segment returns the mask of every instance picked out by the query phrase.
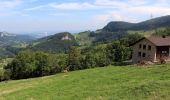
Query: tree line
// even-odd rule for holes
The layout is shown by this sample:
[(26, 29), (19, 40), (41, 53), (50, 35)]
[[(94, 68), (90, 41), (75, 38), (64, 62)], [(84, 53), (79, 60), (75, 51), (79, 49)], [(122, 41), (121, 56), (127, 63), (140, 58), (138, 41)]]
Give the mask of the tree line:
[[(134, 35), (129, 35), (129, 36), (120, 40), (113, 41), (110, 43), (102, 43), (84, 48), (80, 46), (76, 46), (70, 47), (69, 52), (67, 53), (61, 53), (53, 54), (47, 53), (40, 51), (35, 51), (27, 50), (19, 52), (14, 58), (12, 62), (5, 66), (3, 72), (0, 72), (0, 81), (11, 79), (23, 79), (43, 76), (50, 75), (62, 72), (65, 70), (73, 71), (97, 67), (104, 67), (110, 65), (114, 65), (119, 63), (123, 63), (123, 61), (128, 60), (131, 58), (131, 49), (129, 46), (130, 43), (139, 39), (142, 36)], [(133, 39), (130, 38), (135, 38)]]

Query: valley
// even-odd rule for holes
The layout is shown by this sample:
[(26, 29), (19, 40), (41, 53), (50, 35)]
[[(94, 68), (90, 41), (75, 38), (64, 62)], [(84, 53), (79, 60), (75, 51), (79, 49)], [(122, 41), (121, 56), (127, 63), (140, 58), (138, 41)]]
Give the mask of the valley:
[(132, 44), (145, 37), (153, 36), (162, 37), (170, 36), (170, 29), (169, 25), (170, 21), (170, 15), (157, 18), (138, 23), (120, 22), (117, 21), (108, 23), (104, 28), (93, 31), (86, 31), (74, 34), (67, 32), (62, 32), (36, 39), (33, 37), (22, 35), (13, 35), (6, 32), (1, 32), (0, 35), (0, 85), (0, 99), (5, 100), (21, 100), (25, 99), (42, 100), (54, 99), (61, 100), (80, 99), (96, 100), (100, 99), (104, 100), (110, 99), (139, 100), (165, 99), (165, 100), (170, 98), (169, 85), (170, 62), (161, 63), (161, 61), (156, 64), (151, 65), (146, 63), (132, 64), (131, 60), (132, 58)]

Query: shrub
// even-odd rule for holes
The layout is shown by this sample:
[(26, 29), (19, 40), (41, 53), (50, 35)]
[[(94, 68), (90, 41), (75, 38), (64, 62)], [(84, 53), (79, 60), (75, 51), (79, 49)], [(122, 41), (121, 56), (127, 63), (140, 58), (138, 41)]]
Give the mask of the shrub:
[(10, 76), (11, 74), (9, 70), (0, 70), (0, 82), (3, 81), (11, 79), (10, 78)]
[(21, 79), (26, 78), (37, 77), (41, 76), (50, 75), (59, 72), (61, 72), (64, 67), (66, 67), (66, 56), (61, 54), (57, 55), (48, 54), (48, 53), (41, 52), (35, 51), (37, 52), (26, 50), (28, 51), (23, 51), (17, 54), (13, 61), (6, 66), (5, 69), (10, 71), (11, 73), (11, 78), (14, 79)]

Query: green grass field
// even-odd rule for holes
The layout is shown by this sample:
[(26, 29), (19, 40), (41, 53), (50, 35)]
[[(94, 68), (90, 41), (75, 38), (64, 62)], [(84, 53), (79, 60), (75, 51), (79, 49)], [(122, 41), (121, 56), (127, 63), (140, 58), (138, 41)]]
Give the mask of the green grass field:
[(3, 82), (0, 83), (0, 100), (82, 100), (138, 100), (170, 100), (170, 65), (157, 65), (141, 67), (132, 66), (120, 67), (109, 66), (109, 67), (91, 69), (59, 74), (45, 77), (22, 80)]

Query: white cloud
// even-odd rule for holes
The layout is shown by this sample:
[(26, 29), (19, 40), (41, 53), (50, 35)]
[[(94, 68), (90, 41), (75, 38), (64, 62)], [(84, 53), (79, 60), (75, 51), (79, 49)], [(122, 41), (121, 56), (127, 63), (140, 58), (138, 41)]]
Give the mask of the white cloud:
[(139, 6), (148, 4), (150, 2), (147, 0), (128, 0), (127, 3), (128, 5)]
[(111, 6), (111, 8), (120, 7), (126, 7), (127, 5), (127, 4), (118, 0), (96, 0), (94, 3), (94, 5), (98, 6), (102, 6), (105, 7), (103, 6), (108, 7), (110, 8)]
[(12, 0), (10, 1), (0, 1), (0, 10), (12, 9), (12, 8), (16, 7), (21, 4), (22, 1), (20, 0)]
[(140, 12), (140, 14), (149, 14), (162, 15), (169, 15), (170, 13), (170, 8), (162, 7), (158, 7), (146, 6), (142, 6), (140, 7), (132, 7), (127, 9), (127, 11), (134, 13)]
[[(109, 20), (111, 21), (115, 20), (116, 21), (123, 21), (138, 22), (144, 20), (146, 19), (142, 19), (143, 17), (144, 16), (150, 18), (150, 15), (153, 14), (155, 18), (156, 17), (166, 15), (170, 15), (170, 7), (166, 5), (168, 5), (168, 0), (158, 0), (151, 4), (149, 3), (152, 3), (146, 0), (129, 0), (126, 2), (119, 1), (115, 0), (95, 0), (99, 3), (95, 3), (101, 6), (107, 5), (109, 6), (107, 6), (110, 10), (111, 11), (104, 13), (106, 14), (100, 15), (96, 18), (98, 19), (105, 22)], [(112, 12), (111, 10), (112, 6), (116, 6), (117, 9), (112, 9)]]
[(108, 21), (108, 19), (111, 17), (109, 15), (105, 14), (100, 14), (102, 15), (97, 15), (93, 18), (97, 21), (103, 22)]
[(97, 15), (93, 18), (97, 21), (104, 22), (115, 20), (116, 21), (123, 21), (125, 19), (123, 15), (116, 13), (108, 13), (106, 14)]
[[(170, 7), (164, 6), (169, 4), (167, 2), (167, 0), (157, 0), (154, 2), (153, 2), (146, 0), (129, 0), (125, 1), (115, 0), (96, 0), (92, 3), (86, 2), (76, 2), (66, 3), (68, 2), (62, 3), (55, 3), (55, 2), (44, 5), (40, 5), (35, 7), (26, 9), (27, 10), (39, 10), (45, 8), (50, 8), (62, 10), (74, 10), (91, 9), (101, 9), (106, 8), (115, 10), (116, 7), (116, 10), (121, 10), (119, 11), (126, 10), (127, 10), (128, 13), (128, 10), (132, 11), (132, 10), (137, 12), (135, 13), (139, 13), (139, 11), (142, 11), (142, 13), (146, 12), (147, 13), (153, 11), (153, 13), (160, 13), (159, 11), (163, 11), (164, 12), (160, 12), (163, 13), (167, 14), (167, 12), (169, 12)], [(149, 10), (152, 9), (154, 10)]]
[[(137, 22), (142, 21), (149, 18), (152, 13), (155, 17), (165, 15), (169, 15), (170, 13), (170, 6), (169, 0), (154, 0), (156, 1), (150, 0), (95, 0), (88, 2), (89, 0), (85, 2), (80, 2), (81, 0), (80, 1), (76, 0), (71, 0), (73, 1), (77, 1), (79, 2), (68, 2), (58, 3), (57, 0), (52, 0), (55, 2), (49, 2), (45, 4), (42, 3), (42, 5), (38, 3), (39, 5), (32, 7), (31, 3), (32, 4), (39, 0), (0, 0), (0, 16), (8, 15), (10, 16), (15, 15), (26, 16), (30, 16), (27, 14), (35, 14), (36, 16), (36, 13), (32, 13), (32, 11), (37, 11), (39, 15), (39, 13), (44, 13), (45, 17), (42, 18), (42, 19), (46, 17), (46, 22), (42, 21), (41, 23), (36, 23), (38, 24), (34, 26), (38, 28), (34, 30), (40, 29), (44, 29), (47, 27), (52, 30), (51, 26), (57, 26), (62, 29), (78, 29), (102, 27), (103, 25), (108, 23), (110, 21), (124, 21)], [(45, 15), (54, 16), (56, 17), (56, 21), (54, 24), (54, 19), (48, 19)], [(30, 30), (34, 29), (35, 28), (31, 26), (34, 24), (34, 23), (30, 21), (25, 24), (30, 23)], [(19, 9), (17, 9), (18, 12), (21, 12), (19, 13), (13, 13), (17, 10), (15, 8), (19, 6), (23, 6)], [(63, 18), (68, 16), (68, 19), (64, 20), (63, 20)], [(73, 12), (78, 15), (76, 15), (76, 16), (70, 13)], [(26, 5), (26, 7), (31, 7), (26, 9), (23, 5)], [(71, 18), (76, 18), (80, 20), (74, 20)], [(74, 12), (77, 10), (81, 12), (81, 13)], [(82, 15), (81, 17), (82, 11), (84, 16), (82, 18)], [(83, 10), (87, 10), (87, 14), (85, 11), (83, 12)], [(43, 24), (45, 25), (47, 26), (43, 26)], [(23, 26), (24, 28), (24, 25), (20, 25)]]
[(24, 9), (24, 10), (28, 11), (32, 11), (41, 9), (46, 7), (46, 5), (42, 5), (38, 6), (30, 8)]
[(85, 3), (87, 2), (83, 3), (63, 3), (59, 4), (57, 3), (52, 3), (48, 4), (49, 7), (57, 9), (69, 10), (80, 9), (88, 9), (96, 7), (95, 6), (89, 3)]
[(71, 14), (65, 13), (51, 13), (48, 15), (55, 16), (69, 16)]
[(52, 7), (52, 9), (67, 10), (76, 10), (89, 9), (96, 8), (96, 6), (92, 4), (86, 2), (82, 3), (72, 2), (74, 3), (50, 3), (45, 5), (41, 5), (30, 8), (25, 9), (25, 10), (30, 11), (38, 10), (45, 9), (45, 10), (49, 8), (51, 9)]

